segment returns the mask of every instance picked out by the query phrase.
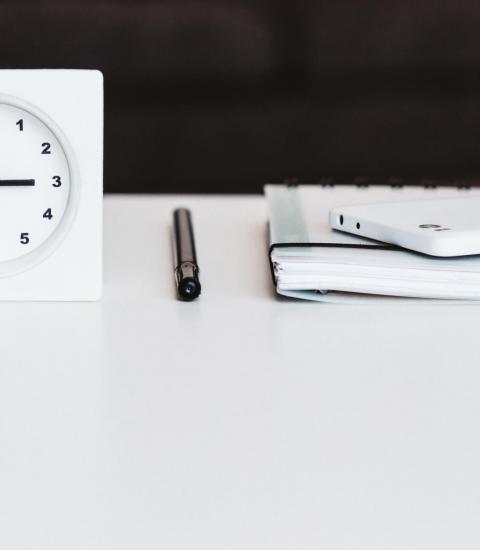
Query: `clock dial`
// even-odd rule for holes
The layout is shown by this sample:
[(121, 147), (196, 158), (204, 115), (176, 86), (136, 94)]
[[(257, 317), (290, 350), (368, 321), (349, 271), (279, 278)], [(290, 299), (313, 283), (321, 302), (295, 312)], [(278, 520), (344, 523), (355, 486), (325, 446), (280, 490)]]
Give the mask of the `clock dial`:
[(71, 183), (70, 170), (66, 154), (54, 132), (38, 117), (19, 107), (0, 102), (0, 262), (8, 262), (29, 254), (46, 243), (59, 226), (66, 212), (69, 200)]

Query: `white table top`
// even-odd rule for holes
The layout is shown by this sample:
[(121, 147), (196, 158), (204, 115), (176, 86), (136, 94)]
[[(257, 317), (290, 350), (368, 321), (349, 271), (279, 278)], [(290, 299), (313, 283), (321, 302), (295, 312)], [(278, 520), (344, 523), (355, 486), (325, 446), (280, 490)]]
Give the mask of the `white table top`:
[[(0, 310), (0, 548), (7, 550), (303, 550), (478, 549), (480, 545), (480, 449), (479, 441), (480, 383), (479, 306), (428, 305), (354, 306), (302, 303), (274, 298), (266, 259), (265, 207), (261, 197), (196, 197), (108, 196), (105, 201), (105, 297), (100, 303), (1, 303)], [(204, 293), (196, 303), (176, 302), (172, 270), (170, 228), (172, 208), (184, 205), (192, 207)]]

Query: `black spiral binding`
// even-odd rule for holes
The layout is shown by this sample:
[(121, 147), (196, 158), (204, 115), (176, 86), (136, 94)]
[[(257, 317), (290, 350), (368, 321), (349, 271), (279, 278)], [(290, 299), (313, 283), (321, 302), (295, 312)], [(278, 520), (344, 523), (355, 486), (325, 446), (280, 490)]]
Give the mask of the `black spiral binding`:
[(353, 185), (359, 188), (366, 188), (377, 185), (388, 185), (392, 188), (397, 189), (408, 187), (420, 186), (426, 189), (434, 189), (444, 186), (453, 186), (460, 190), (469, 190), (473, 187), (480, 186), (480, 179), (475, 179), (471, 178), (467, 179), (413, 178), (391, 177), (374, 177), (360, 176), (339, 178), (331, 176), (326, 176), (313, 181), (301, 181), (296, 177), (284, 178), (283, 183), (290, 187), (297, 187), (300, 185), (318, 185), (322, 187), (334, 187), (338, 185)]

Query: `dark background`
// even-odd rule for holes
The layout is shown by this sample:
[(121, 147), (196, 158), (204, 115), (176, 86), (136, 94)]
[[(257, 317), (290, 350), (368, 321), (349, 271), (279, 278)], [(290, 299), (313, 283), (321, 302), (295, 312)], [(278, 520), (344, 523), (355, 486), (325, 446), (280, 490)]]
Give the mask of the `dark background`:
[(99, 68), (105, 75), (105, 190), (117, 192), (260, 192), (264, 182), (280, 181), (295, 176), (301, 181), (315, 181), (325, 175), (422, 176), (464, 177), (480, 175), (480, 3), (456, 1), (258, 1), (188, 2), (180, 0), (160, 2), (76, 1), (49, 2), (44, 0), (33, 3), (18, 1), (0, 3), (0, 66), (4, 68)]

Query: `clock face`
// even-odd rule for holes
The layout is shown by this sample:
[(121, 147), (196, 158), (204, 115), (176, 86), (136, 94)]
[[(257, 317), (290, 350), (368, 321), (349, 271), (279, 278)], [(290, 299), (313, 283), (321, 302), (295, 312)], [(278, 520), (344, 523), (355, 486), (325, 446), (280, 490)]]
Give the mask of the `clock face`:
[(71, 189), (71, 174), (68, 159), (64, 149), (51, 127), (38, 116), (23, 108), (6, 103), (0, 103), (0, 265), (6, 265), (46, 246), (61, 224), (67, 210)]

